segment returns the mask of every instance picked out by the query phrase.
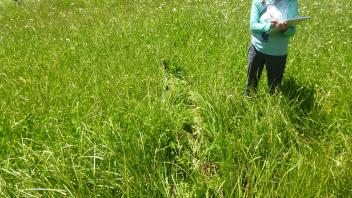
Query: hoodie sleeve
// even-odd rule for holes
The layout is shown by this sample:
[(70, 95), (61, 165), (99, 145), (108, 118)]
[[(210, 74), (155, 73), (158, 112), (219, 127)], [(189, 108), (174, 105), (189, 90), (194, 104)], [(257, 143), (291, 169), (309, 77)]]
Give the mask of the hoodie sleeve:
[(260, 20), (262, 7), (261, 9), (262, 4), (258, 1), (260, 0), (253, 0), (250, 17), (250, 29), (252, 33), (256, 33), (266, 32), (270, 29), (271, 25), (270, 23), (261, 23)]

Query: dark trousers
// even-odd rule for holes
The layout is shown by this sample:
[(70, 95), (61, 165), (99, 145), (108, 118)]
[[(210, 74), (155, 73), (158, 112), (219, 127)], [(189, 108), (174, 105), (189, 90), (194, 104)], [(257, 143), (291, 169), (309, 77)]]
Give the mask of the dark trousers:
[(248, 51), (248, 68), (246, 88), (245, 95), (249, 96), (251, 92), (256, 93), (258, 85), (262, 72), (264, 65), (266, 66), (268, 85), (270, 90), (270, 94), (274, 94), (281, 83), (286, 64), (287, 55), (280, 56), (276, 56), (268, 55), (262, 53), (255, 49), (255, 47), (251, 44)]

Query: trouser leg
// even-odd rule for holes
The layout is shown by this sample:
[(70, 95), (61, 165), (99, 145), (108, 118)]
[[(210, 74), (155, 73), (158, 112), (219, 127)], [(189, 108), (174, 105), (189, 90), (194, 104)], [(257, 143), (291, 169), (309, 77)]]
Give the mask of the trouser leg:
[(280, 85), (282, 80), (286, 64), (287, 56), (288, 55), (283, 55), (285, 56), (268, 56), (266, 59), (266, 66), (268, 82), (269, 89), (269, 93), (272, 94), (276, 93), (276, 92)]
[(265, 62), (264, 54), (261, 53), (257, 51), (253, 45), (251, 45), (248, 51), (248, 65), (247, 78), (246, 89), (245, 93), (248, 97), (252, 91), (255, 93), (257, 92), (258, 83), (264, 66)]

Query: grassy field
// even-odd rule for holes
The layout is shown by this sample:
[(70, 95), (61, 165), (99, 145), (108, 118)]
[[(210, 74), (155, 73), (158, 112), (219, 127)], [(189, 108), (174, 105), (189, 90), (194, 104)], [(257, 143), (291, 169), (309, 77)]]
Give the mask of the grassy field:
[(300, 1), (300, 14), (313, 17), (310, 21), (298, 27), (297, 33), (291, 41), (288, 61), (281, 94), (269, 96), (265, 74), (262, 78), (258, 97), (252, 100), (242, 97), (246, 79), (247, 51), (250, 39), (249, 22), (250, 1), (189, 0), (185, 1), (141, 0), (24, 0), (18, 3), (8, 0), (0, 0), (0, 197), (291, 197), (352, 197), (352, 191), (352, 10), (351, 0), (313, 1)]

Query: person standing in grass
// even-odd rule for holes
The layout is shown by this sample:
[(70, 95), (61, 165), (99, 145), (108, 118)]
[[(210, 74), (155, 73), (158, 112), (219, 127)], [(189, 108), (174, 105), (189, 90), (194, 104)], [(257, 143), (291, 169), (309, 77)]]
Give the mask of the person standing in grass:
[(283, 76), (286, 64), (288, 48), (289, 38), (295, 34), (296, 29), (294, 26), (290, 26), (284, 21), (288, 18), (298, 16), (298, 9), (297, 0), (253, 0), (250, 17), (250, 28), (252, 35), (251, 44), (248, 51), (248, 67), (247, 80), (245, 94), (246, 96), (250, 96), (252, 92), (256, 93), (257, 91), (258, 84), (264, 65), (266, 66), (268, 84), (271, 94), (275, 93), (281, 83)]

